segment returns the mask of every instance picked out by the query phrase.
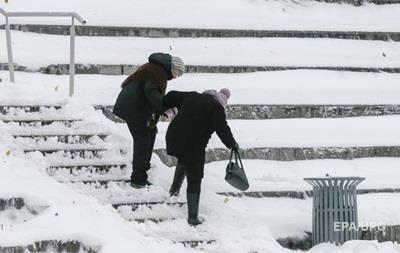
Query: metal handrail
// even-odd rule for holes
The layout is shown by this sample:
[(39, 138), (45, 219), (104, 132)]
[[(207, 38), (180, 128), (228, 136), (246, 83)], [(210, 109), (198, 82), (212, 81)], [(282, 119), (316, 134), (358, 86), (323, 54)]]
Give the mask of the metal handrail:
[(8, 57), (8, 64), (9, 68), (10, 82), (15, 83), (14, 67), (13, 58), (11, 39), (11, 34), (10, 30), (9, 17), (71, 17), (70, 38), (70, 66), (69, 71), (70, 75), (69, 90), (69, 96), (72, 96), (74, 92), (75, 62), (75, 19), (83, 25), (87, 23), (81, 16), (74, 12), (6, 12), (4, 9), (0, 8), (0, 14), (4, 15), (6, 20), (6, 26), (5, 24), (7, 45)]
[(73, 17), (77, 20), (82, 24), (86, 24), (86, 22), (81, 16), (74, 12), (4, 12), (10, 17)]

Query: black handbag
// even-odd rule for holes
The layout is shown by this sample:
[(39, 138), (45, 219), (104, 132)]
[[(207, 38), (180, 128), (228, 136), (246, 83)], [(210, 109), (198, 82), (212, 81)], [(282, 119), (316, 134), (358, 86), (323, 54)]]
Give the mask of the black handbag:
[[(225, 180), (236, 189), (243, 191), (247, 190), (249, 187), (249, 183), (247, 177), (243, 168), (243, 165), (240, 156), (238, 152), (232, 149), (229, 162), (226, 168), (226, 171)], [(235, 156), (235, 161), (232, 161), (233, 155)]]

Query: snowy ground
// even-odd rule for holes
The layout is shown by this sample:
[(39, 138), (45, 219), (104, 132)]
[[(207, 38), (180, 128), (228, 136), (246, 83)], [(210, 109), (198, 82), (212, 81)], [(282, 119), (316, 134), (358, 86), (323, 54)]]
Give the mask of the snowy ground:
[[(156, 238), (145, 237), (122, 219), (113, 208), (99, 205), (95, 199), (80, 195), (41, 172), (43, 168), (38, 168), (30, 161), (21, 159), (12, 155), (5, 156), (5, 147), (1, 146), (0, 194), (3, 198), (12, 197), (21, 197), (34, 200), (30, 202), (50, 206), (43, 213), (25, 222), (26, 216), (20, 216), (18, 221), (11, 223), (1, 219), (3, 227), (0, 233), (0, 246), (29, 244), (36, 240), (57, 239), (63, 240), (73, 239), (80, 240), (91, 246), (101, 246), (104, 252), (125, 252), (129, 249), (134, 248), (143, 252), (187, 252), (184, 248)], [(4, 215), (0, 211), (0, 217)]]
[[(327, 39), (264, 38), (160, 38), (114, 37), (76, 37), (76, 63), (109, 64), (142, 64), (152, 52), (167, 52), (181, 57), (186, 64), (199, 65), (217, 65), (262, 66), (266, 65), (277, 66), (338, 66), (361, 67), (398, 67), (398, 60), (400, 56), (400, 43), (394, 42)], [(12, 31), (14, 61), (18, 64), (35, 68), (61, 63), (69, 63), (69, 40), (68, 36), (37, 34)], [(0, 40), (0, 47), (5, 49), (0, 51), (0, 62), (7, 62), (6, 40)], [(5, 32), (0, 30), (0, 37), (5, 37)], [(42, 43), (45, 39), (46, 44)]]
[[(185, 208), (161, 208), (150, 211), (143, 207), (137, 214), (122, 210), (114, 210), (105, 194), (109, 194), (113, 203), (125, 200), (159, 200), (165, 197), (174, 172), (153, 155), (150, 178), (155, 184), (153, 191), (139, 193), (133, 189), (113, 186), (103, 192), (89, 186), (76, 185), (72, 188), (46, 175), (45, 170), (49, 163), (66, 162), (56, 155), (45, 160), (39, 153), (22, 156), (21, 148), (30, 143), (15, 141), (10, 136), (10, 132), (20, 130), (14, 125), (0, 124), (0, 198), (24, 197), (30, 205), (48, 207), (37, 215), (15, 210), (0, 213), (0, 246), (28, 244), (43, 239), (78, 239), (88, 245), (101, 247), (102, 253), (115, 252), (192, 252), (166, 239), (183, 239), (189, 235), (196, 238), (217, 239), (217, 243), (206, 248), (205, 252), (293, 252), (280, 247), (273, 238), (303, 235), (311, 227), (311, 200), (279, 199), (226, 198), (215, 194), (216, 191), (234, 190), (222, 180), (226, 162), (207, 163), (200, 210), (207, 223), (197, 228), (188, 227), (185, 220)], [(261, 29), (398, 31), (400, 5), (368, 6), (356, 7), (344, 4), (330, 4), (311, 1), (216, 0), (138, 0), (94, 1), (9, 0), (7, 5), (2, 1), (0, 6), (8, 11), (17, 10), (25, 11), (42, 10), (76, 11), (88, 20), (88, 25), (97, 25)], [(255, 65), (337, 65), (387, 67), (397, 67), (398, 43), (390, 42), (292, 39), (195, 39), (89, 38), (81, 37), (77, 39), (78, 62), (114, 64), (118, 63), (139, 64), (144, 62), (151, 51), (167, 51), (181, 56), (188, 64)], [(399, 104), (399, 75), (324, 71), (280, 71), (269, 73), (230, 74), (188, 74), (170, 83), (169, 89), (201, 91), (205, 89), (227, 87), (232, 90), (232, 104)], [(267, 146), (310, 146), (399, 145), (398, 127), (400, 116), (343, 119), (297, 119), (262, 121), (229, 121), (235, 136), (242, 147)], [(8, 72), (1, 71), (0, 104), (43, 104), (68, 103), (71, 112), (95, 123), (84, 123), (80, 128), (98, 133), (110, 133), (108, 144), (127, 148), (129, 157), (132, 147), (130, 135), (125, 125), (109, 122), (101, 113), (90, 108), (90, 104), (113, 105), (123, 76), (77, 75), (76, 99), (68, 100), (68, 76), (55, 76), (27, 73), (17, 73), (17, 85), (7, 84)], [(330, 160), (318, 161), (282, 162), (249, 160), (243, 161), (251, 182), (251, 190), (303, 190), (311, 188), (302, 179), (307, 176), (336, 175), (354, 175), (367, 177), (359, 188), (383, 188), (400, 187), (396, 180), (398, 159), (381, 158), (346, 161)], [(68, 37), (40, 35), (12, 32), (17, 63), (34, 67), (53, 63), (68, 62)], [(389, 224), (400, 224), (399, 205), (400, 194), (371, 194), (359, 196), (359, 221)], [(340, 247), (324, 244), (310, 249), (310, 253), (379, 253), (400, 252), (400, 248), (397, 244), (351, 241)], [(145, 217), (150, 214), (177, 214), (178, 219), (161, 225), (129, 223), (121, 217)], [(161, 123), (156, 147), (163, 147), (167, 123)], [(68, 131), (56, 124), (39, 130), (50, 133)], [(33, 19), (38, 22), (68, 24), (69, 19)], [(6, 62), (4, 41), (1, 42), (0, 62)], [(222, 147), (221, 143), (214, 135), (209, 147)], [(31, 23), (31, 18), (12, 18), (12, 22)], [(52, 117), (71, 116), (48, 112)], [(120, 162), (113, 156), (104, 158), (109, 161)], [(96, 138), (91, 145), (100, 144)]]
[[(315, 71), (298, 70), (292, 71), (265, 72), (238, 74), (184, 74), (182, 77), (169, 82), (168, 90), (195, 91), (201, 92), (207, 89), (219, 89), (226, 86), (231, 90), (232, 96), (228, 103), (235, 104), (400, 104), (400, 85), (400, 74), (374, 73), (361, 73), (326, 71)], [(8, 71), (0, 71), (0, 77), (3, 81), (0, 95), (2, 104), (29, 103), (60, 103), (65, 102), (68, 95), (69, 76), (65, 75), (58, 76), (33, 73), (16, 72), (16, 87), (7, 84), (8, 76)], [(127, 76), (83, 75), (76, 75), (75, 96), (96, 105), (113, 105), (120, 90), (120, 84)], [(259, 96), (254, 94), (263, 94)]]
[[(165, 27), (215, 28), (255, 29), (314, 30), (356, 30), (379, 31), (398, 31), (399, 24), (398, 13), (400, 8), (400, 4), (378, 6), (370, 4), (359, 7), (343, 4), (331, 4), (305, 0), (280, 0), (276, 1), (256, 0), (249, 1), (243, 0), (204, 0), (200, 1), (194, 0), (183, 1), (179, 0), (150, 0), (146, 1), (136, 0), (129, 1), (121, 0), (116, 0), (112, 2), (105, 0), (88, 0), (84, 2), (77, 0), (65, 1), (39, 0), (35, 1), (27, 0), (10, 0), (8, 4), (1, 3), (0, 7), (8, 11), (76, 11), (88, 21), (88, 25), (144, 26)], [(26, 23), (31, 22), (68, 24), (69, 20), (57, 18), (43, 20), (37, 19), (13, 18), (12, 22)]]
[[(165, 239), (184, 239), (187, 235), (201, 239), (217, 239), (218, 243), (205, 247), (208, 252), (291, 252), (282, 248), (275, 242), (274, 238), (290, 236), (301, 236), (310, 229), (311, 207), (311, 200), (275, 199), (227, 198), (215, 195), (216, 191), (229, 186), (223, 183), (223, 170), (225, 166), (223, 162), (207, 165), (201, 204), (201, 212), (207, 220), (205, 224), (195, 229), (188, 226), (185, 221), (185, 209), (162, 208), (149, 211), (145, 208), (137, 213), (132, 218), (145, 217), (152, 214), (159, 215), (177, 214), (177, 220), (157, 225), (149, 223), (139, 224), (125, 222), (118, 213), (125, 217), (133, 214), (122, 210), (114, 211), (110, 205), (100, 205), (103, 201), (80, 195), (44, 174), (46, 164), (39, 155), (28, 156), (29, 160), (20, 159), (21, 153), (17, 151), (19, 143), (6, 136), (12, 130), (1, 124), (0, 129), (2, 136), (0, 142), (2, 168), (0, 172), (0, 196), (5, 197), (26, 197), (31, 203), (50, 206), (39, 215), (34, 217), (21, 214), (10, 223), (7, 212), (0, 218), (6, 225), (4, 230), (0, 232), (0, 246), (30, 243), (35, 240), (46, 239), (78, 239), (89, 245), (102, 247), (102, 252), (126, 251), (133, 248), (146, 252), (188, 252), (192, 250), (175, 245)], [(291, 182), (300, 189), (306, 188), (301, 178), (301, 172), (295, 176), (291, 176), (289, 171), (293, 168), (303, 171), (310, 167), (315, 168), (304, 175), (320, 174), (317, 168), (324, 163), (293, 163), (283, 164), (261, 161), (245, 161), (246, 167), (255, 189), (268, 189), (273, 184), (284, 189)], [(79, 99), (73, 99), (68, 106), (68, 112), (74, 112), (88, 120), (96, 121), (97, 124), (87, 125), (88, 129), (98, 132), (107, 132), (112, 134), (110, 141), (126, 147), (131, 146), (131, 139), (123, 124), (116, 124), (105, 120), (101, 113), (87, 108), (88, 104)], [(371, 212), (360, 211), (360, 220), (378, 222), (382, 220), (390, 225), (399, 223), (397, 206), (390, 204), (397, 201), (398, 194), (360, 196), (360, 209)], [(158, 199), (165, 198), (174, 169), (165, 167), (155, 155), (152, 162), (154, 166), (150, 179), (157, 184), (154, 194), (151, 192), (139, 194), (131, 189), (130, 200)], [(379, 244), (372, 242), (351, 242), (339, 248), (328, 245), (321, 245), (310, 252), (363, 252), (366, 248), (375, 252), (396, 252), (400, 250), (395, 244)], [(352, 174), (351, 167), (355, 174), (362, 174), (358, 167), (364, 167), (365, 160), (337, 163), (332, 174), (343, 173), (348, 168), (347, 174)], [(7, 95), (18, 96), (27, 95), (29, 89), (27, 85), (3, 87)], [(389, 174), (394, 173), (392, 165), (396, 165), (395, 159), (383, 159), (375, 162)], [(112, 187), (108, 191), (115, 201), (123, 201), (125, 191)], [(384, 117), (375, 123), (379, 125), (395, 125), (397, 117)], [(373, 175), (374, 159), (366, 169), (368, 176)], [(231, 121), (232, 129), (240, 128), (241, 121)], [(395, 181), (387, 179), (384, 185), (396, 185)], [(377, 126), (370, 122), (362, 122), (372, 128)], [(378, 200), (383, 208), (373, 208)], [(12, 147), (11, 155), (7, 155), (6, 149)], [(34, 94), (30, 98), (32, 102), (38, 99)], [(264, 166), (269, 166), (270, 170), (264, 170)], [(279, 183), (279, 178), (287, 182)], [(54, 112), (47, 112), (51, 117)], [(342, 123), (345, 130), (347, 123)], [(385, 127), (386, 134), (391, 134)], [(254, 121), (261, 124), (265, 121)], [(281, 123), (286, 121), (270, 121)], [(100, 124), (104, 124), (103, 128), (99, 128)], [(82, 188), (79, 192), (86, 193)], [(96, 196), (94, 189), (91, 193)], [(377, 178), (374, 182), (379, 183)]]

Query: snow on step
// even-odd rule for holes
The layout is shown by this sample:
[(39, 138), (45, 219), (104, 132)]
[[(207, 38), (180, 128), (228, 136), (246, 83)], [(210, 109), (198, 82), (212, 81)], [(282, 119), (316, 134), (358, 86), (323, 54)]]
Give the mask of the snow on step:
[(74, 159), (77, 157), (85, 158), (89, 159), (96, 158), (102, 158), (104, 153), (108, 150), (105, 148), (84, 147), (76, 148), (72, 147), (68, 148), (54, 148), (50, 147), (42, 148), (38, 147), (40, 148), (25, 149), (24, 151), (26, 154), (35, 152), (39, 152), (43, 154), (44, 156), (51, 155), (55, 155), (72, 159)]
[[(156, 47), (160, 51), (170, 51), (171, 46), (174, 50), (174, 54), (178, 55), (184, 59), (186, 65), (269, 66), (324, 66), (369, 67), (398, 67), (398, 59), (400, 55), (400, 43), (391, 42), (324, 39), (270, 38), (174, 38), (156, 39), (132, 37), (122, 39), (110, 37), (77, 37), (76, 47), (79, 52), (79, 63), (104, 64), (143, 64)], [(63, 53), (69, 42), (62, 35), (49, 35), (19, 32), (13, 32), (14, 51), (20, 52), (16, 57), (15, 61), (21, 65), (33, 68), (38, 68), (57, 63), (68, 63)], [(33, 50), (42, 57), (33, 59), (29, 55)], [(6, 58), (6, 51), (1, 51), (0, 56)], [(40, 43), (44, 40), (49, 42), (45, 44)], [(131, 54), (137, 56), (132, 60)], [(111, 47), (115, 50), (104, 50)], [(4, 35), (4, 31), (0, 31), (0, 35)], [(48, 55), (49, 51), (54, 53)], [(126, 55), (127, 51), (132, 53)]]
[(118, 208), (117, 210), (121, 216), (125, 219), (130, 221), (139, 220), (145, 220), (143, 221), (149, 220), (151, 221), (160, 218), (159, 222), (168, 219), (179, 219), (177, 218), (185, 219), (187, 215), (185, 212), (186, 208), (182, 208), (182, 205), (174, 205), (158, 204), (156, 205), (142, 205), (138, 206), (133, 211), (131, 206), (123, 206)]
[(105, 164), (98, 165), (94, 164), (90, 165), (65, 165), (55, 166), (53, 165), (48, 168), (47, 169), (48, 174), (52, 176), (66, 178), (64, 177), (72, 176), (77, 177), (93, 175), (95, 177), (107, 174), (111, 174), (115, 175), (122, 176), (126, 175), (131, 172), (131, 170), (127, 171), (126, 164), (112, 164), (103, 163)]
[(167, 219), (157, 223), (152, 222), (148, 222), (145, 224), (132, 224), (138, 230), (145, 235), (152, 236), (167, 238), (175, 242), (180, 242), (182, 243), (187, 242), (189, 247), (191, 242), (200, 242), (197, 244), (206, 243), (215, 243), (215, 236), (203, 226), (194, 227), (187, 224), (186, 217), (185, 218), (171, 219)]
[(108, 204), (134, 203), (147, 202), (154, 202), (167, 201), (169, 198), (169, 193), (164, 189), (159, 186), (155, 185), (148, 188), (138, 189), (131, 187), (128, 181), (109, 181), (105, 184), (101, 184), (100, 182), (82, 183), (84, 182), (70, 183), (68, 185), (80, 192), (94, 197), (98, 199), (103, 203)]
[[(400, 187), (400, 182), (397, 180), (400, 175), (400, 159), (394, 158), (365, 158), (367, 159), (345, 160), (321, 160), (301, 161), (287, 162), (256, 160), (243, 160), (243, 165), (250, 182), (250, 187), (248, 192), (270, 192), (273, 197), (273, 192), (277, 193), (281, 192), (284, 198), (286, 192), (288, 197), (311, 190), (313, 188), (302, 179), (306, 177), (323, 177), (327, 174), (331, 176), (343, 176), (348, 177), (353, 176), (364, 177), (367, 179), (358, 186), (360, 194), (369, 189), (369, 192), (378, 191), (396, 192)], [(230, 185), (218, 183), (224, 177), (227, 161), (222, 161), (206, 164), (205, 171), (204, 187), (215, 192), (237, 192)], [(376, 171), (379, 167), (379, 172)], [(276, 198), (279, 195), (275, 194)]]
[(63, 148), (67, 149), (72, 147), (76, 148), (88, 146), (95, 146), (99, 147), (106, 146), (106, 142), (104, 142), (104, 137), (102, 138), (99, 136), (76, 135), (66, 136), (49, 136), (37, 135), (35, 136), (28, 136), (24, 138), (19, 137), (15, 138), (15, 143), (21, 144), (25, 149), (30, 149), (38, 147), (50, 147), (54, 149), (59, 149)]
[[(296, 237), (304, 235), (304, 231), (311, 231), (312, 203), (312, 198), (308, 198), (304, 200), (281, 198), (266, 198), (262, 199), (246, 198), (237, 199), (230, 197), (226, 205), (232, 209), (239, 210), (244, 207), (249, 210), (252, 210), (252, 215), (247, 217), (246, 224), (258, 223), (268, 227), (275, 238), (283, 238), (291, 236)], [(400, 206), (394, 203), (399, 203), (400, 197), (400, 193), (391, 194), (385, 193), (358, 195), (358, 204), (359, 224), (367, 226), (369, 224), (396, 225), (400, 224), (400, 220), (398, 214), (400, 210)]]
[[(294, 71), (281, 71), (266, 73), (222, 74), (186, 74), (172, 82), (168, 85), (168, 90), (195, 91), (201, 92), (207, 89), (216, 89), (224, 87), (230, 88), (232, 95), (229, 102), (231, 104), (322, 104), (326, 105), (333, 104), (351, 105), (362, 104), (400, 104), (400, 85), (400, 74), (364, 73), (357, 73), (310, 70), (298, 70)], [(120, 91), (120, 84), (126, 76), (88, 75), (76, 75), (76, 86), (82, 88), (76, 90), (76, 97), (84, 99), (92, 104), (103, 105), (113, 105)], [(52, 96), (52, 86), (54, 82), (59, 83), (62, 92), (68, 93), (68, 76), (36, 74), (19, 72), (18, 76), (20, 84), (23, 88), (35, 87), (41, 91), (40, 95)], [(5, 75), (9, 74), (5, 71), (0, 73)], [(379, 89), (379, 97), (375, 94)]]
[(82, 121), (75, 121), (72, 123), (67, 125), (60, 122), (55, 122), (49, 125), (39, 126), (35, 125), (21, 126), (17, 124), (13, 123), (9, 123), (5, 126), (10, 128), (10, 133), (14, 136), (21, 136), (25, 137), (32, 136), (59, 136), (88, 135), (86, 136), (95, 135), (101, 136), (104, 135), (108, 135), (109, 133), (105, 127), (100, 124), (96, 122), (89, 122), (81, 120)]
[[(229, 29), (217, 29), (213, 28), (209, 29), (183, 28), (151, 27), (141, 27), (101, 26), (95, 26), (85, 25), (76, 28), (76, 36), (106, 37), (136, 37), (159, 38), (210, 38), (214, 37), (223, 38), (309, 38), (327, 38), (342, 39), (365, 40), (400, 41), (400, 33), (396, 32), (358, 31), (351, 31), (297, 30), (265, 30)], [(44, 34), (65, 35), (69, 33), (69, 26), (65, 25), (53, 25), (23, 24), (21, 25), (15, 24), (10, 25), (11, 30)], [(400, 4), (400, 0), (386, 0), (384, 1), (398, 1)], [(375, 0), (381, 2), (385, 0)], [(4, 24), (0, 28), (4, 29)]]
[(159, 205), (176, 206), (181, 207), (187, 203), (183, 202), (177, 202), (159, 201), (155, 201), (151, 202), (141, 202), (121, 203), (115, 203), (111, 205), (116, 209), (125, 209), (125, 211), (131, 209), (129, 210), (133, 211), (137, 210), (140, 206), (148, 206), (149, 208), (153, 208), (151, 207)]
[[(378, 116), (376, 117), (348, 118), (342, 119), (293, 119), (271, 120), (230, 120), (229, 124), (234, 135), (241, 148), (268, 147), (345, 147), (362, 146), (366, 147), (371, 146), (400, 146), (400, 133), (397, 127), (400, 123), (400, 116)], [(168, 125), (165, 121), (158, 124), (159, 131), (156, 141), (156, 148), (165, 148), (165, 135)], [(208, 145), (209, 148), (224, 148), (224, 146), (215, 134), (211, 139)]]
[(127, 170), (125, 166), (111, 165), (107, 165), (106, 164), (107, 168), (103, 168), (106, 166), (98, 167), (88, 166), (82, 167), (78, 169), (75, 166), (67, 168), (65, 167), (59, 167), (57, 168), (51, 167), (47, 169), (48, 174), (54, 177), (62, 182), (89, 182), (96, 181), (100, 182), (105, 181), (123, 181), (128, 180), (132, 170)]
[[(392, 31), (394, 27), (400, 27), (398, 15), (400, 7), (396, 4), (379, 6), (371, 4), (356, 6), (346, 4), (324, 3), (313, 1), (294, 2), (290, 1), (266, 1), (258, 2), (233, 0), (222, 0), (217, 2), (210, 0), (199, 2), (149, 0), (145, 2), (137, 0), (130, 1), (116, 0), (112, 6), (107, 2), (102, 2), (90, 0), (83, 6), (80, 1), (75, 0), (71, 2), (63, 3), (49, 1), (32, 2), (28, 0), (23, 0), (20, 4), (10, 3), (6, 5), (7, 11), (14, 11), (39, 10), (43, 11), (68, 10), (73, 6), (75, 11), (81, 15), (93, 25), (106, 26), (130, 26), (188, 28), (220, 28), (243, 29), (277, 29), (288, 30), (292, 29), (325, 30), (343, 30), (352, 31), (357, 30), (380, 31)], [(39, 19), (35, 19), (35, 23), (46, 24), (50, 23), (65, 25), (65, 20), (54, 18)], [(21, 17), (12, 21), (14, 23), (31, 23), (33, 19)], [(136, 15), (130, 14), (132, 9), (136, 10)], [(104, 19), (105, 15), (112, 18)], [(154, 19), (155, 15), (159, 19)]]

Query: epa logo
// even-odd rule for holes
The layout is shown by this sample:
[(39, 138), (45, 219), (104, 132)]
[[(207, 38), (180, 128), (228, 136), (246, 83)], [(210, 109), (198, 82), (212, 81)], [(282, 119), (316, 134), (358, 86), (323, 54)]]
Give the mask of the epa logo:
[(370, 222), (362, 223), (358, 224), (358, 225), (354, 222), (334, 222), (334, 230), (335, 232), (348, 231), (368, 231), (372, 228), (374, 228), (378, 231), (385, 231), (386, 227), (383, 223)]

